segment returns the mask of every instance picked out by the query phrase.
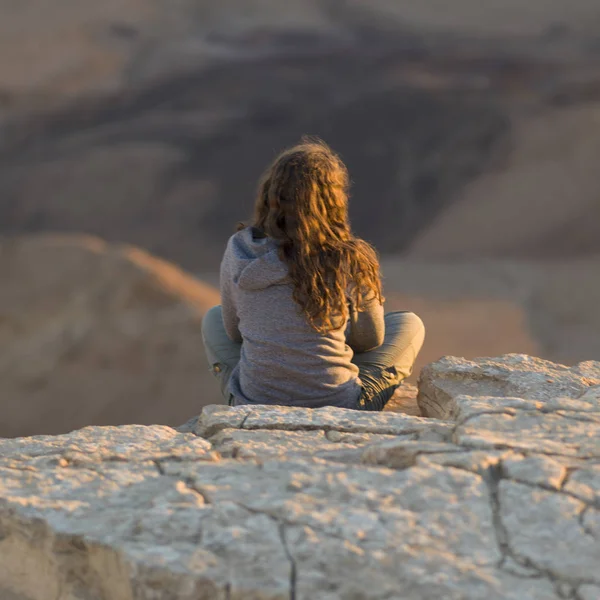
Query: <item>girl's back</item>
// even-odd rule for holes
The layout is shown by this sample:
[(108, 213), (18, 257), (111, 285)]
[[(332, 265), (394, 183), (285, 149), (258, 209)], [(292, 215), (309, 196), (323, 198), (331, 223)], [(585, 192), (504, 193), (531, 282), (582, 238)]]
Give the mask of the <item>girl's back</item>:
[(244, 340), (239, 363), (230, 378), (230, 389), (238, 404), (253, 403), (267, 403), (306, 406), (322, 406), (326, 405), (354, 407), (361, 390), (358, 378), (358, 367), (351, 362), (353, 352), (346, 342), (345, 326), (322, 333), (312, 328), (293, 297), (293, 284), (289, 276), (287, 266), (279, 258), (277, 244), (252, 227), (246, 227), (230, 238), (221, 266), (221, 286), (223, 319), (226, 330), (233, 339), (239, 336)]
[(390, 313), (384, 320), (379, 263), (373, 247), (352, 234), (348, 217), (348, 173), (340, 158), (320, 141), (306, 141), (280, 154), (268, 169), (260, 183), (252, 225), (241, 225), (229, 241), (221, 266), (221, 286), (222, 306), (210, 310), (203, 320), (203, 335), (211, 368), (220, 381), (223, 394), (233, 404), (267, 403), (315, 407), (329, 405), (351, 408), (380, 409), (410, 370), (423, 340), (423, 325), (413, 313)]

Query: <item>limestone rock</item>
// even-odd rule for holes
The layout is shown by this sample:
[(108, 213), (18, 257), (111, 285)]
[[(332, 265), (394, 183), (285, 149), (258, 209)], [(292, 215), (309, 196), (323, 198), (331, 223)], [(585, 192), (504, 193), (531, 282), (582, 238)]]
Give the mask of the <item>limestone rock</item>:
[(193, 425), (191, 421), (189, 426), (195, 434), (207, 438), (209, 438), (221, 430), (231, 428), (241, 428), (250, 410), (250, 406), (241, 406), (234, 409), (224, 405), (209, 405), (204, 407), (199, 418), (198, 417)]
[(583, 500), (588, 503), (593, 504), (600, 505), (600, 463), (579, 469), (571, 474), (564, 487), (565, 491)]
[(571, 368), (527, 355), (508, 354), (498, 358), (484, 358), (469, 360), (448, 356), (427, 366), (422, 370), (420, 377), (418, 403), (423, 415), (442, 419), (453, 418), (456, 410), (454, 400), (459, 395), (502, 397), (514, 397), (545, 402), (560, 398), (576, 399), (585, 394), (593, 386), (600, 386), (600, 362), (588, 361)]
[(258, 457), (283, 458), (294, 456), (313, 456), (327, 458), (334, 461), (335, 456), (346, 456), (348, 450), (354, 450), (364, 445), (368, 445), (380, 441), (397, 440), (397, 437), (411, 439), (414, 435), (396, 436), (379, 434), (357, 433), (350, 433), (338, 431), (308, 430), (304, 431), (223, 429), (209, 439), (215, 449), (225, 457), (246, 458)]
[(505, 457), (502, 462), (502, 466), (508, 479), (529, 483), (533, 485), (552, 488), (558, 490), (564, 481), (567, 474), (566, 468), (558, 462), (547, 456), (538, 456), (524, 457), (520, 455)]
[(194, 431), (204, 437), (209, 437), (221, 429), (233, 426), (250, 430), (256, 429), (267, 430), (332, 430), (362, 433), (401, 435), (437, 432), (441, 435), (449, 435), (451, 428), (449, 424), (442, 421), (421, 418), (393, 412), (370, 413), (332, 407), (326, 407), (317, 409), (301, 408), (292, 409), (282, 406), (257, 405), (236, 407), (232, 410), (225, 406), (205, 407)]
[(397, 469), (403, 469), (414, 465), (417, 461), (417, 457), (430, 454), (447, 453), (455, 453), (461, 451), (456, 445), (447, 443), (435, 442), (422, 442), (414, 441), (394, 440), (387, 443), (383, 443), (371, 445), (362, 453), (361, 459), (364, 464), (381, 465)]
[(493, 476), (498, 472), (502, 465), (502, 459), (510, 454), (504, 451), (488, 451), (468, 450), (461, 447), (457, 451), (447, 452), (419, 453), (416, 458), (416, 464), (421, 465), (425, 465), (432, 463), (444, 466), (462, 469), (478, 474), (485, 478)]
[(0, 598), (27, 600), (87, 600), (94, 597), (127, 600), (267, 599), (326, 600), (345, 598), (427, 600), (431, 598), (498, 600), (591, 599), (600, 587), (600, 513), (598, 502), (600, 487), (600, 398), (594, 393), (527, 398), (492, 396), (483, 384), (482, 395), (460, 394), (457, 387), (450, 422), (391, 413), (261, 406), (241, 407), (210, 406), (178, 430), (164, 426), (89, 427), (65, 435), (0, 440)]
[(499, 488), (500, 519), (506, 531), (510, 552), (543, 571), (550, 571), (559, 579), (575, 581), (579, 580), (600, 582), (598, 567), (600, 563), (600, 538), (580, 523), (580, 515), (586, 511), (595, 515), (596, 510), (569, 496), (510, 481), (500, 481)]

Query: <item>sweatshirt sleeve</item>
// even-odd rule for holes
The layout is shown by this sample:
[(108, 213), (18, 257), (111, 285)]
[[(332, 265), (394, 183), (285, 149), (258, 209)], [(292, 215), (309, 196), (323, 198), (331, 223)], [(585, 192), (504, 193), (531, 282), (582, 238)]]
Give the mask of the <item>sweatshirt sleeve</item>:
[(229, 338), (235, 342), (241, 343), (243, 339), (239, 329), (239, 317), (238, 317), (232, 288), (233, 286), (232, 277), (227, 251), (221, 263), (220, 272), (220, 287), (222, 316), (225, 330)]
[(350, 315), (347, 332), (346, 339), (347, 344), (357, 353), (366, 352), (379, 346), (383, 343), (385, 331), (384, 314), (384, 308), (376, 296), (371, 299), (366, 301), (361, 312), (356, 311), (355, 307), (351, 303), (350, 308)]

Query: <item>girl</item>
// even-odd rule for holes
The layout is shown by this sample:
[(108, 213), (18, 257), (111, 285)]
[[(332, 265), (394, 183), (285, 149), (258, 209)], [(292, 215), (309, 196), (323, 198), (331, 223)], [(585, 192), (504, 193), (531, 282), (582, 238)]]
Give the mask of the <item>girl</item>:
[(222, 304), (208, 311), (202, 322), (203, 339), (211, 370), (219, 381), (223, 395), (230, 405), (265, 404), (311, 407), (332, 406), (364, 410), (382, 410), (403, 379), (409, 375), (424, 339), (424, 324), (414, 313), (406, 312), (384, 313), (378, 258), (372, 246), (351, 234), (348, 216), (348, 173), (340, 158), (323, 142), (306, 140), (278, 156), (264, 176), (259, 188), (252, 226), (239, 225), (237, 232), (229, 239), (221, 265), (220, 278)]

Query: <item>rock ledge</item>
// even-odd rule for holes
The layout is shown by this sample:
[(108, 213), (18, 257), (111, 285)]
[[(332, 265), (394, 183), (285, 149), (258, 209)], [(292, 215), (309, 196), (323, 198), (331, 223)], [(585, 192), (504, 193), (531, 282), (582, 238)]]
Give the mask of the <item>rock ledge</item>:
[(429, 419), (394, 413), (370, 414), (331, 408), (314, 410), (277, 407), (206, 407), (201, 416), (176, 430), (163, 426), (90, 427), (65, 435), (0, 440), (0, 598), (9, 600), (268, 599), (430, 599), (597, 599), (600, 592), (600, 363), (586, 362), (571, 369), (529, 357), (512, 355), (473, 361), (447, 357), (423, 370), (418, 404)]

